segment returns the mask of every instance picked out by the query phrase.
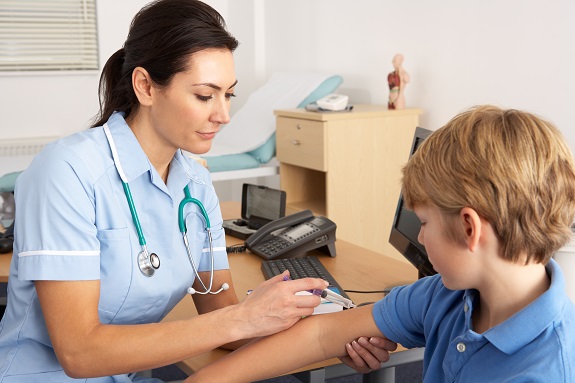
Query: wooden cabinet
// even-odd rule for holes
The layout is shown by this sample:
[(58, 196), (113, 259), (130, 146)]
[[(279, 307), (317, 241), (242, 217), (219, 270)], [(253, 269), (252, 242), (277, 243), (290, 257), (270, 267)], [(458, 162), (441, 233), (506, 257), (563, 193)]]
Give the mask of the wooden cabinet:
[(351, 112), (327, 113), (310, 112), (303, 109), (276, 110), (277, 122), (276, 138), (277, 142), (277, 158), (280, 163), (280, 187), (287, 193), (287, 213), (308, 209), (319, 215), (325, 215), (337, 224), (336, 237), (344, 240), (403, 261), (406, 261), (388, 242), (400, 191), (401, 167), (408, 159), (414, 132), (419, 123), (420, 109), (388, 110), (384, 105), (355, 105)]

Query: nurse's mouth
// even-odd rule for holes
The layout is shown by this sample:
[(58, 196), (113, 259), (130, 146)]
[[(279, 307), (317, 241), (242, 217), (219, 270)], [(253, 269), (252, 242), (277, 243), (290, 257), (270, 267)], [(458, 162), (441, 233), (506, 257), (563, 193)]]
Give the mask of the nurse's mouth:
[(213, 139), (218, 132), (219, 131), (215, 131), (213, 132), (204, 132), (206, 133), (201, 132), (197, 132), (197, 134), (204, 138), (209, 140)]

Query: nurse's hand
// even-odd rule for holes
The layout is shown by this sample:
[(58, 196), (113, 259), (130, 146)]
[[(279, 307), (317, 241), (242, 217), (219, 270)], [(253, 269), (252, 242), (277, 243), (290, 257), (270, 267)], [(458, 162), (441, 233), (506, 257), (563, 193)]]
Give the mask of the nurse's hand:
[(386, 338), (380, 337), (372, 337), (368, 338), (364, 337), (360, 337), (360, 338), (350, 343), (346, 344), (346, 350), (349, 355), (339, 358), (346, 365), (363, 374), (379, 369), (382, 363), (387, 362), (390, 357), (389, 352), (397, 350), (397, 344)]
[(242, 338), (266, 336), (286, 329), (292, 326), (303, 317), (312, 315), (315, 307), (319, 305), (321, 301), (320, 297), (313, 295), (294, 295), (298, 292), (313, 289), (325, 289), (328, 285), (325, 280), (314, 278), (305, 278), (294, 280), (286, 280), (289, 276), (289, 272), (287, 271), (282, 274), (274, 277), (262, 283), (247, 296), (245, 300), (236, 306), (238, 325), (238, 329), (243, 332)]

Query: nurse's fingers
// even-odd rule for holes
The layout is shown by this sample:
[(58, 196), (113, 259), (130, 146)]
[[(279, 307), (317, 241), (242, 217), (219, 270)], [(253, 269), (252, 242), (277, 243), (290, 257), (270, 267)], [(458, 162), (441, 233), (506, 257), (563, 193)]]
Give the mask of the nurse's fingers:
[(321, 299), (320, 298), (316, 296), (306, 292), (306, 295), (300, 295), (296, 294), (295, 302), (295, 306), (298, 308), (312, 308), (312, 309), (319, 305), (321, 303)]
[(285, 281), (290, 279), (290, 275), (289, 270), (285, 270), (282, 274), (276, 275), (260, 284), (261, 287), (266, 286), (272, 285), (279, 282)]
[(282, 274), (277, 275), (259, 285), (262, 287), (266, 286), (270, 286), (276, 283), (281, 282), (288, 282), (290, 283), (282, 286), (285, 288), (289, 288), (289, 290), (295, 294), (296, 292), (317, 289), (325, 289), (329, 285), (327, 281), (319, 278), (302, 278), (294, 280), (291, 280), (289, 270), (285, 270)]
[(328, 287), (328, 282), (322, 279), (318, 278), (300, 278), (302, 279), (291, 280), (285, 281), (285, 286), (294, 294), (301, 291), (305, 291), (317, 289), (322, 290)]

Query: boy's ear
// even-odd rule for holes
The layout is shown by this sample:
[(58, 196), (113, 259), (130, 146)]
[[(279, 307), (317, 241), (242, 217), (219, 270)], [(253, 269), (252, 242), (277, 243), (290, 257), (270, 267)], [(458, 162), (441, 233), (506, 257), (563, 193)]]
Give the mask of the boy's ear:
[(151, 78), (149, 74), (144, 68), (140, 67), (136, 67), (132, 73), (132, 85), (135, 93), (141, 105), (146, 106), (150, 106), (152, 103), (152, 83)]
[(460, 218), (463, 226), (464, 232), (464, 238), (467, 245), (469, 251), (474, 252), (479, 244), (481, 233), (482, 223), (480, 218), (476, 211), (472, 208), (468, 207), (463, 207), (460, 212)]

